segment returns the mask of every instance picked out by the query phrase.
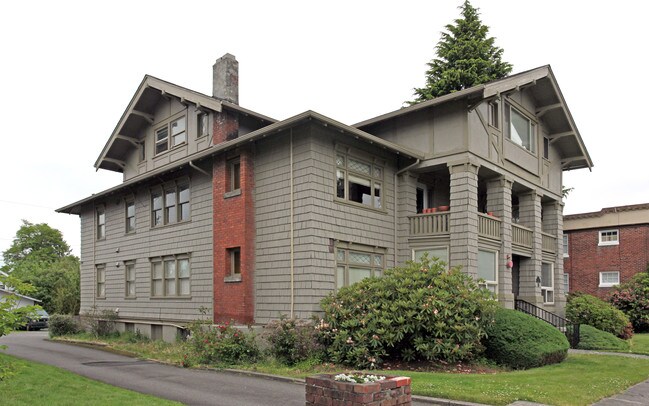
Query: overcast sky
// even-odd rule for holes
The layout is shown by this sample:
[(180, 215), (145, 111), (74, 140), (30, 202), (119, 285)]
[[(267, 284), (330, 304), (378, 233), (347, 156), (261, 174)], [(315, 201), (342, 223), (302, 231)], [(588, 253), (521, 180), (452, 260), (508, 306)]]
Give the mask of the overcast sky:
[[(423, 86), (426, 63), (435, 56), (434, 48), (445, 25), (458, 18), (461, 0), (409, 1), (115, 1), (4, 1), (0, 6), (0, 111), (1, 123), (0, 170), (2, 181), (0, 196), (0, 252), (8, 248), (23, 219), (36, 223), (44, 222), (62, 231), (74, 254), (79, 255), (79, 219), (53, 210), (120, 183), (121, 174), (94, 169), (93, 164), (146, 73), (197, 91), (211, 95), (211, 68), (216, 59), (229, 51), (240, 63), (240, 105), (280, 120), (311, 109), (349, 125), (400, 108), (403, 102), (412, 99), (412, 88)], [(641, 1), (590, 2), (507, 0), (473, 0), (497, 45), (504, 48), (504, 59), (514, 65), (514, 73), (550, 63), (595, 166), (592, 171), (578, 170), (564, 174), (564, 185), (575, 188), (566, 201), (565, 214), (600, 210), (605, 207), (649, 202), (649, 176), (646, 166), (649, 156), (649, 132), (640, 119), (647, 114), (646, 97), (649, 92), (647, 56), (649, 2)]]

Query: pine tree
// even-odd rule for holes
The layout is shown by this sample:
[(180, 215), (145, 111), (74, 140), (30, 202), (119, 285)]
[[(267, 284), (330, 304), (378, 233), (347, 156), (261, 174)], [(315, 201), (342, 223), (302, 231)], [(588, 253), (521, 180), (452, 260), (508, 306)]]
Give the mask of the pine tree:
[(460, 8), (461, 12), (461, 17), (445, 27), (448, 32), (443, 32), (440, 40), (436, 47), (437, 58), (428, 63), (429, 68), (426, 73), (426, 86), (422, 88), (415, 88), (415, 101), (409, 103), (413, 104), (507, 76), (512, 71), (512, 65), (501, 60), (503, 49), (494, 45), (495, 37), (487, 37), (489, 28), (480, 21), (478, 10), (466, 0)]

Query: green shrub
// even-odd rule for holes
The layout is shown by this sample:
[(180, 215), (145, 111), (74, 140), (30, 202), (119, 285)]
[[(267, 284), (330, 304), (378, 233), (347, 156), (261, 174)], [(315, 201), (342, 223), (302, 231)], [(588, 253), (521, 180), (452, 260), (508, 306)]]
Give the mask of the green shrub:
[(629, 281), (615, 288), (610, 300), (615, 307), (624, 312), (631, 322), (636, 332), (644, 332), (649, 331), (649, 265), (648, 271), (637, 274)]
[(487, 337), (483, 341), (486, 348), (485, 352), (487, 357), (499, 364), (516, 369), (528, 369), (561, 362), (566, 358), (569, 347), (566, 337), (558, 329), (547, 323), (532, 316), (513, 310), (500, 308), (495, 313), (492, 323), (487, 327)]
[(578, 349), (591, 350), (602, 350), (625, 351), (629, 351), (629, 343), (615, 336), (611, 333), (600, 330), (588, 325), (582, 324), (580, 327), (580, 341), (578, 345)]
[(451, 362), (469, 359), (482, 352), (480, 340), (485, 335), (485, 310), (495, 305), (490, 292), (478, 286), (472, 278), (456, 269), (447, 271), (445, 264), (424, 257), (420, 263), (410, 262), (405, 266), (386, 271), (383, 277), (368, 278), (331, 294), (320, 303), (325, 315), (318, 327), (329, 358), (333, 362), (361, 368), (373, 368), (387, 358), (409, 361), (424, 359)]
[(188, 352), (184, 357), (183, 366), (190, 366), (195, 363), (202, 364), (211, 364), (222, 365), (235, 364), (244, 362), (253, 362), (257, 360), (260, 354), (259, 348), (256, 343), (254, 334), (251, 332), (247, 334), (227, 323), (215, 326), (206, 324), (202, 322), (196, 322), (188, 326), (191, 334), (187, 341), (188, 345)]
[(578, 295), (569, 295), (566, 307), (566, 318), (574, 323), (587, 324), (600, 330), (608, 332), (626, 340), (632, 336), (632, 329), (629, 320), (622, 311), (618, 310), (610, 304), (590, 295), (584, 294)]
[(67, 335), (79, 333), (81, 330), (80, 324), (74, 316), (68, 315), (64, 315), (56, 314), (50, 316), (49, 321), (48, 331), (50, 337), (54, 337), (63, 335)]
[(270, 352), (280, 361), (288, 365), (293, 365), (311, 358), (319, 358), (323, 350), (322, 346), (317, 339), (317, 332), (313, 323), (302, 320), (288, 319), (283, 315), (280, 320), (269, 323), (266, 327), (269, 331), (264, 335), (270, 345)]

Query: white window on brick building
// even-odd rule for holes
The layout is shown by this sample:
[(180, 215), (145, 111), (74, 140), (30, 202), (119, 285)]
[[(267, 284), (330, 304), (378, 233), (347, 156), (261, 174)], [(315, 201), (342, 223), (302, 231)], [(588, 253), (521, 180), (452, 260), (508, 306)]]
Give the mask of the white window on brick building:
[(610, 287), (619, 285), (620, 279), (619, 271), (608, 271), (604, 272), (599, 272), (599, 287)]
[(563, 257), (569, 257), (569, 235), (567, 234), (563, 234)]
[(619, 245), (619, 230), (599, 230), (599, 246), (612, 245)]

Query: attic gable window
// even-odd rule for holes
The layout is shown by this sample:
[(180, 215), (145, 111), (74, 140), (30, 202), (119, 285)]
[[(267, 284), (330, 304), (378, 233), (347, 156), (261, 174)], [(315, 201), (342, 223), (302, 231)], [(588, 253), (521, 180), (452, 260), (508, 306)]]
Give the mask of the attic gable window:
[(168, 142), (168, 129), (166, 125), (165, 127), (161, 128), (156, 131), (156, 154), (159, 154), (169, 149)]
[(197, 117), (197, 137), (200, 137), (209, 135), (209, 115), (206, 113), (199, 113)]
[(179, 118), (169, 122), (155, 131), (155, 151), (156, 155), (160, 154), (174, 147), (185, 143), (187, 138), (186, 133), (186, 126), (185, 115)]
[(536, 124), (521, 112), (510, 105), (505, 110), (505, 119), (508, 124), (507, 131), (507, 135), (510, 140), (525, 149), (532, 153), (536, 153)]

